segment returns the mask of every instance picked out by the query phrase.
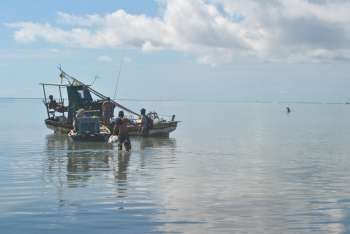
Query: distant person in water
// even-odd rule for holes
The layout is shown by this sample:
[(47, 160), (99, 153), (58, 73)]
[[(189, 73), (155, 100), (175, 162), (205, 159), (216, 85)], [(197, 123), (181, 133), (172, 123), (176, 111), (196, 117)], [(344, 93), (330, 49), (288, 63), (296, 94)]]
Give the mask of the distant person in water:
[(141, 112), (141, 123), (140, 134), (143, 136), (148, 136), (149, 134), (150, 127), (151, 129), (153, 124), (151, 117), (150, 119), (146, 114), (146, 109), (142, 108), (140, 112)]
[(130, 151), (131, 147), (131, 145), (128, 132), (128, 124), (131, 122), (125, 117), (124, 116), (124, 112), (119, 110), (118, 117), (115, 121), (113, 129), (113, 135), (118, 135), (118, 149), (121, 150), (122, 150), (124, 144), (124, 147), (126, 151)]
[(56, 101), (55, 99), (54, 101), (53, 95), (49, 95), (49, 100), (48, 105), (47, 103), (49, 109), (50, 109), (57, 110), (55, 109), (59, 106), (58, 105)]
[(114, 115), (115, 104), (111, 101), (109, 97), (108, 96), (107, 100), (102, 103), (102, 112), (103, 122), (108, 125), (110, 124), (110, 122)]
[(291, 109), (288, 107), (286, 107), (286, 109), (287, 113), (291, 113)]

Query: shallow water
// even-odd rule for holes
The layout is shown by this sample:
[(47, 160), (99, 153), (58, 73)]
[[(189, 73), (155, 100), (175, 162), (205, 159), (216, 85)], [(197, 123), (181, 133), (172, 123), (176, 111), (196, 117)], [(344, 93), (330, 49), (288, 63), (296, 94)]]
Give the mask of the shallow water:
[(285, 104), (223, 103), (125, 103), (135, 108), (145, 107), (169, 114), (175, 113), (183, 121), (169, 138), (132, 139), (132, 150), (130, 154), (117, 152), (116, 146), (99, 143), (74, 143), (65, 137), (53, 135), (43, 124), (45, 113), (39, 100), (4, 100), (0, 101), (0, 107), (4, 111), (0, 125), (0, 233), (176, 233), (348, 233), (350, 225), (350, 163), (348, 159), (350, 150), (350, 109), (348, 105), (290, 104), (293, 113), (286, 115)]

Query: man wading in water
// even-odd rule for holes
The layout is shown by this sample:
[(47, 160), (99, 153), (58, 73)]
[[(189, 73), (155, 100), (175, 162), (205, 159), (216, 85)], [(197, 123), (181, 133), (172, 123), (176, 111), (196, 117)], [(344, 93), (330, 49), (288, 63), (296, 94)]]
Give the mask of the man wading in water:
[(118, 149), (121, 150), (124, 143), (124, 147), (126, 151), (130, 151), (131, 147), (131, 145), (128, 132), (128, 127), (127, 127), (130, 122), (125, 116), (124, 118), (124, 113), (123, 111), (119, 111), (118, 117), (115, 122), (113, 131), (113, 135), (118, 135)]

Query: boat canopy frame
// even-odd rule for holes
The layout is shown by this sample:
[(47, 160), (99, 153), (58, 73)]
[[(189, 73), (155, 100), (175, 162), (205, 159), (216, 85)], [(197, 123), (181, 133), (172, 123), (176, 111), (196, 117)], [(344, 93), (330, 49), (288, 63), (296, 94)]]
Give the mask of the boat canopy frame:
[[(49, 119), (50, 117), (50, 111), (48, 105), (47, 97), (46, 92), (46, 86), (49, 86), (58, 87), (59, 91), (59, 101), (62, 105), (64, 103), (64, 99), (62, 95), (62, 88), (66, 88), (68, 93), (70, 88), (76, 87), (76, 89), (81, 88), (82, 88), (82, 90), (86, 89), (91, 93), (102, 100), (106, 100), (110, 99), (111, 102), (115, 104), (115, 106), (127, 112), (128, 113), (135, 115), (138, 117), (141, 115), (132, 110), (122, 105), (114, 100), (109, 98), (109, 97), (104, 95), (91, 87), (91, 85), (86, 84), (82, 82), (74, 77), (68, 74), (60, 67), (57, 68), (61, 71), (60, 72), (61, 84), (45, 83), (40, 83), (40, 85), (42, 85), (44, 96), (44, 100), (47, 111), (47, 115)], [(63, 84), (63, 80), (64, 80), (69, 84)], [(91, 94), (89, 94), (91, 99), (92, 100)], [(69, 107), (69, 109), (67, 112), (71, 111)], [(63, 117), (64, 115), (64, 110), (63, 112)]]
[[(67, 87), (67, 85), (61, 84), (44, 83), (40, 83), (40, 84), (42, 87), (44, 96), (44, 100), (43, 101), (46, 107), (47, 113), (48, 118), (50, 118), (50, 110), (48, 104), (46, 92), (46, 86), (51, 86), (58, 87), (59, 91), (59, 103), (63, 105), (64, 105), (64, 99), (62, 95), (62, 87)], [(64, 111), (62, 113), (63, 116), (65, 116)]]

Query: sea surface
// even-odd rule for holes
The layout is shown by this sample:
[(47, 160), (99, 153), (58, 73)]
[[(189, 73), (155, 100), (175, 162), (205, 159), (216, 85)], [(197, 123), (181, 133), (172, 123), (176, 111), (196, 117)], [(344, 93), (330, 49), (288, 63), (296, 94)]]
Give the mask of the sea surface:
[[(182, 121), (175, 132), (168, 138), (132, 138), (132, 153), (118, 152), (116, 145), (100, 143), (74, 143), (64, 136), (56, 136), (44, 126), (45, 110), (40, 100), (18, 100), (0, 99), (0, 138), (0, 234), (101, 233), (258, 233), (312, 233), (323, 234), (350, 233), (350, 106), (339, 104), (220, 103), (180, 102), (133, 102), (122, 103), (137, 110), (143, 107), (167, 115), (176, 114), (176, 118)], [(293, 111), (288, 115), (285, 110), (287, 104)]]

